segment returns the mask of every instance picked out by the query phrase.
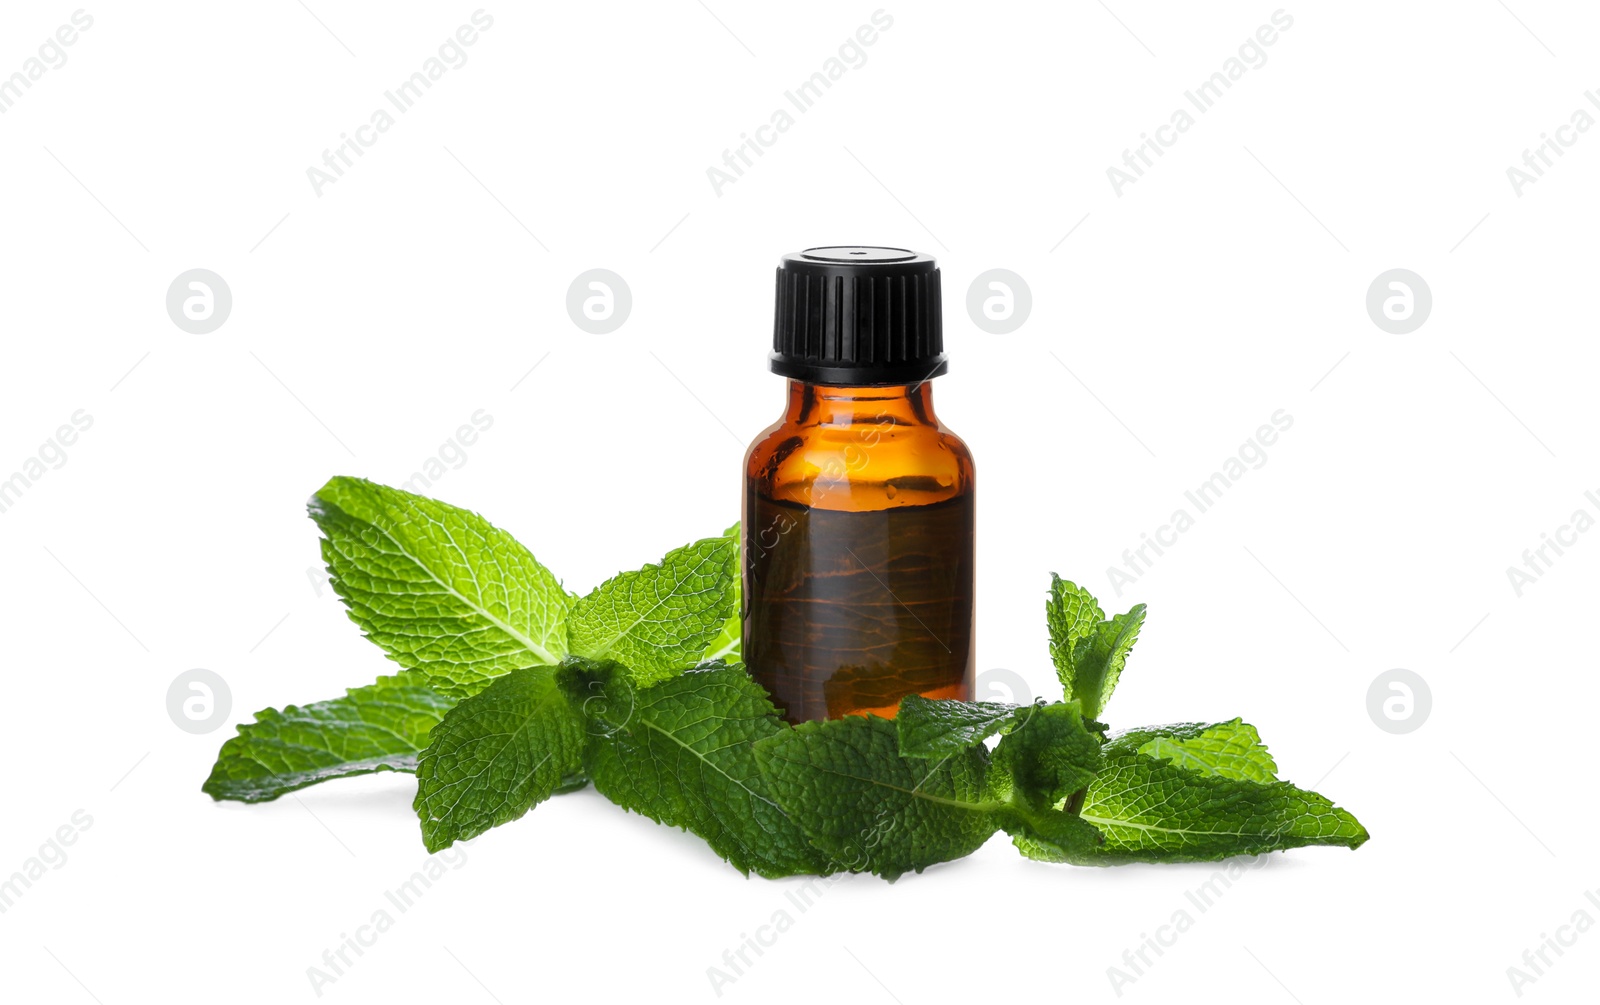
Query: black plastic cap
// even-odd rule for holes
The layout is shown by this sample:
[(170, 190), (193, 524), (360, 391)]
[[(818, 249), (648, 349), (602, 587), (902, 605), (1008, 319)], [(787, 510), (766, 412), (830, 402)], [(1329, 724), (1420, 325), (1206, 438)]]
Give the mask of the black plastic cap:
[(773, 373), (810, 383), (838, 386), (865, 386), (921, 383), (948, 370), (943, 348), (940, 273), (934, 257), (903, 249), (860, 246), (817, 247), (783, 256), (777, 270), (774, 344), (768, 363)]

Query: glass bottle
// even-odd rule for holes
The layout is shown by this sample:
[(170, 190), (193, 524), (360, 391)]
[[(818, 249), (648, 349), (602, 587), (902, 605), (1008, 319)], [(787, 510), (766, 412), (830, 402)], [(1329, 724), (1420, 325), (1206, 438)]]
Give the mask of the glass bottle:
[(789, 378), (785, 415), (757, 438), (746, 453), (743, 513), (743, 657), (750, 671), (792, 722), (870, 713), (891, 718), (904, 695), (971, 699), (974, 660), (974, 465), (966, 445), (934, 415), (930, 380), (948, 368), (942, 345), (939, 273), (933, 257), (899, 249), (833, 246), (785, 256), (778, 271), (776, 334), (770, 369)]

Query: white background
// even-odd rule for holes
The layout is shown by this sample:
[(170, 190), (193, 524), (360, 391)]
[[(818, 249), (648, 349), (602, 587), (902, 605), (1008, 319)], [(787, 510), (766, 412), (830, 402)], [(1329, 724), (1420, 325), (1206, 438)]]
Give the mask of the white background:
[[(720, 196), (705, 173), (872, 17), (873, 4), (504, 4), (474, 47), (337, 182), (317, 194), (305, 173), (472, 16), (474, 5), (264, 0), (244, 5), (123, 3), (88, 9), (94, 25), (2, 115), (0, 478), (21, 467), (80, 408), (94, 424), (0, 519), (0, 600), (6, 639), (0, 875), (18, 868), (79, 808), (93, 818), (67, 856), (0, 917), (0, 965), (8, 1001), (316, 1001), (306, 972), (425, 862), (406, 775), (336, 781), (262, 807), (215, 803), (198, 790), (220, 743), (257, 708), (329, 698), (393, 669), (307, 571), (319, 562), (305, 499), (336, 472), (402, 483), (479, 408), (495, 423), (431, 491), (508, 527), (578, 593), (737, 517), (742, 447), (781, 411), (783, 382), (765, 371), (776, 257), (816, 243), (881, 243), (935, 252), (943, 265), (950, 374), (934, 383), (940, 416), (972, 446), (980, 472), (979, 660), (1054, 696), (1042, 610), (1050, 570), (1088, 584), (1115, 610), (1145, 600), (1151, 617), (1107, 717), (1117, 726), (1241, 715), (1261, 729), (1286, 776), (1352, 808), (1374, 836), (1359, 852), (1315, 848), (1275, 856), (1200, 915), (1185, 899), (1211, 866), (1068, 869), (1023, 861), (1002, 836), (971, 857), (889, 885), (865, 876), (834, 883), (803, 915), (784, 897), (800, 883), (742, 879), (694, 838), (622, 812), (591, 791), (559, 798), (485, 837), (332, 986), (326, 1001), (717, 1000), (706, 971), (782, 908), (796, 922), (720, 996), (729, 1001), (1117, 1000), (1106, 969), (1184, 906), (1196, 924), (1121, 993), (1127, 1001), (1514, 1000), (1506, 969), (1572, 917), (1600, 881), (1591, 833), (1597, 533), (1584, 536), (1518, 597), (1505, 574), (1598, 491), (1592, 245), (1600, 129), (1586, 134), (1519, 196), (1505, 171), (1588, 101), (1599, 18), (1586, 5), (1533, 1), (1289, 6), (1293, 28), (1120, 197), (1105, 173), (1272, 17), (1273, 4), (905, 4), (855, 67)], [(1294, 427), (1121, 598), (1106, 574), (1280, 408)], [(229, 723), (203, 737), (176, 729), (164, 705), (171, 679), (194, 666), (216, 670), (232, 688)], [(632, 287), (633, 314), (609, 336), (579, 331), (564, 308), (568, 283), (589, 268), (613, 269)], [(167, 285), (189, 268), (213, 269), (232, 287), (232, 316), (207, 336), (180, 331), (163, 308)], [(991, 268), (1013, 269), (1031, 286), (1033, 314), (1011, 335), (987, 335), (965, 313), (966, 286)], [(1410, 335), (1380, 331), (1364, 308), (1368, 284), (1391, 267), (1415, 270), (1432, 287), (1433, 315)], [(1367, 715), (1368, 684), (1400, 666), (1431, 684), (1432, 716), (1407, 736), (1382, 732)], [(0, 9), (0, 76), (19, 70), (75, 8), (27, 1)], [(1569, 1002), (1596, 981), (1600, 934), (1588, 933), (1523, 994)]]

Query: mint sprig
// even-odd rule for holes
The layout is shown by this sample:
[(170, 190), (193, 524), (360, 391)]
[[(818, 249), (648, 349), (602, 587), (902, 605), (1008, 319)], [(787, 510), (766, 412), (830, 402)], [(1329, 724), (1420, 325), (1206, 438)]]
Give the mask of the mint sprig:
[(726, 622), (733, 602), (738, 539), (725, 534), (674, 549), (659, 563), (616, 575), (581, 599), (574, 597), (521, 543), (473, 512), (359, 479), (336, 477), (316, 493), (307, 508), (323, 533), (322, 552), (334, 587), (355, 622), (396, 662), (423, 675), (436, 689), (460, 699), (476, 693), (497, 677), (516, 669), (557, 665), (568, 652), (589, 658), (622, 660), (641, 683), (662, 679), (693, 663)]
[(381, 677), (375, 684), (349, 690), (344, 697), (279, 710), (267, 709), (257, 713), (255, 722), (238, 726), (238, 734), (224, 742), (211, 773), (201, 789), (216, 798), (252, 802), (269, 801), (287, 793), (325, 780), (382, 771), (412, 772), (433, 728), (455, 702), (410, 676)]
[(1140, 603), (1125, 613), (1106, 620), (1097, 601), (1088, 591), (1052, 573), (1051, 591), (1046, 610), (1050, 639), (1050, 653), (1067, 696), (1078, 700), (1086, 717), (1097, 720), (1114, 691), (1145, 618), (1146, 606)]
[(215, 798), (260, 802), (328, 778), (385, 770), (416, 771), (423, 842), (433, 852), (520, 817), (543, 800), (588, 784), (619, 806), (698, 835), (735, 868), (769, 877), (851, 870), (893, 878), (972, 853), (1000, 830), (1030, 859), (1081, 864), (1210, 860), (1309, 845), (1360, 846), (1369, 835), (1350, 813), (1283, 780), (1254, 727), (1244, 722), (1180, 723), (1111, 733), (1101, 719), (1146, 620), (1144, 604), (1108, 618), (1090, 592), (1053, 574), (1046, 606), (1049, 652), (1063, 686), (1063, 700), (1022, 705), (905, 697), (894, 722), (870, 716), (790, 726), (739, 662), (738, 527), (668, 552), (662, 560), (613, 577), (582, 598), (573, 595), (522, 545), (475, 513), (361, 479), (333, 478), (310, 501), (334, 587), (365, 634), (406, 671), (329, 701), (262, 712), (225, 744), (203, 789)]

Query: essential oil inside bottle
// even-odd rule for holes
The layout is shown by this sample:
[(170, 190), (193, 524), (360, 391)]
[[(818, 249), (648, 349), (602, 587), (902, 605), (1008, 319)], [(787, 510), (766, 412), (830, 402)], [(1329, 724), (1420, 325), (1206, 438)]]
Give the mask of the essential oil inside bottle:
[(933, 415), (930, 379), (946, 371), (939, 312), (939, 274), (932, 258), (895, 248), (819, 248), (785, 257), (778, 273), (778, 311), (772, 369), (791, 378), (787, 413), (753, 443), (747, 456), (743, 525), (743, 659), (792, 722), (864, 713), (892, 717), (902, 697), (914, 693), (933, 698), (971, 698), (974, 659), (974, 483), (972, 459), (964, 444)]
[(964, 698), (970, 693), (973, 605), (973, 502), (970, 494), (939, 503), (863, 512), (834, 511), (781, 502), (751, 493), (752, 548), (765, 553), (750, 571), (744, 658), (793, 721), (866, 713), (890, 717), (905, 694), (915, 693), (932, 698)]

